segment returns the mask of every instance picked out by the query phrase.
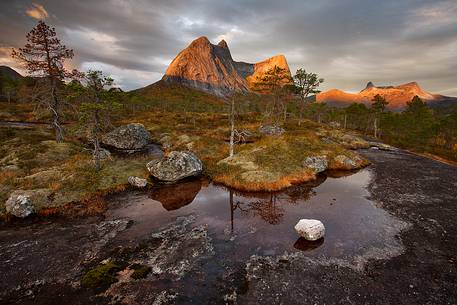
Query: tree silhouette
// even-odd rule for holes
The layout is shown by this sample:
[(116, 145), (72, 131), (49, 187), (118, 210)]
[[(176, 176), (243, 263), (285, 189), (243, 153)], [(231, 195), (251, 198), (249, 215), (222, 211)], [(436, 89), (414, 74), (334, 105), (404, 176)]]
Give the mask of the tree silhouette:
[(73, 58), (73, 51), (62, 44), (57, 37), (55, 29), (50, 27), (44, 21), (40, 21), (26, 36), (27, 42), (23, 48), (13, 49), (12, 56), (23, 64), (28, 72), (34, 77), (41, 78), (40, 87), (42, 94), (39, 101), (44, 104), (51, 113), (52, 121), (55, 131), (56, 142), (62, 142), (64, 139), (64, 132), (61, 121), (61, 114), (62, 102), (59, 91), (62, 86), (62, 81), (71, 74), (65, 69), (64, 64), (65, 60)]

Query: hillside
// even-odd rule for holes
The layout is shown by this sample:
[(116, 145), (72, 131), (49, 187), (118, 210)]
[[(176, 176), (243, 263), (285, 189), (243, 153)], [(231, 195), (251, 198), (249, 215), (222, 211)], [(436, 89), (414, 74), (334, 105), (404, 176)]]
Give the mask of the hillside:
[(13, 69), (7, 66), (0, 66), (0, 77), (11, 78), (9, 79), (17, 80), (22, 78), (23, 76)]

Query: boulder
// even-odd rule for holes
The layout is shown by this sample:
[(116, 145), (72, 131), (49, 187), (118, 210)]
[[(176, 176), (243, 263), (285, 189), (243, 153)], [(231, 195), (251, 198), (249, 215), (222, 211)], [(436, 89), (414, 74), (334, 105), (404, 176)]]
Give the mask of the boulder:
[(264, 135), (276, 136), (281, 135), (286, 131), (281, 127), (276, 125), (264, 125), (259, 128), (259, 132)]
[(312, 241), (318, 240), (325, 236), (325, 228), (322, 222), (318, 220), (312, 219), (301, 219), (294, 227), (296, 231), (299, 235), (307, 240)]
[(53, 203), (50, 199), (50, 195), (52, 194), (52, 191), (48, 189), (42, 188), (43, 189), (25, 190), (19, 190), (13, 191), (8, 199), (5, 203), (5, 207), (7, 214), (10, 214), (20, 218), (24, 218), (41, 209), (49, 207)]
[(102, 148), (101, 148), (99, 152), (99, 156), (100, 160), (112, 159), (111, 158), (111, 154), (109, 150)]
[(31, 198), (31, 196), (21, 191), (14, 191), (10, 196), (6, 202), (5, 206), (7, 214), (10, 214), (20, 218), (24, 218), (34, 213), (34, 207)]
[(309, 168), (313, 170), (315, 173), (319, 173), (324, 171), (327, 169), (328, 165), (327, 157), (325, 156), (310, 156), (305, 158), (304, 162), (304, 166)]
[(344, 155), (339, 155), (335, 157), (334, 160), (339, 166), (345, 169), (349, 170), (358, 168), (356, 161)]
[(189, 177), (196, 176), (200, 175), (203, 169), (203, 165), (201, 160), (197, 156), (191, 152), (187, 151), (172, 151), (166, 156), (161, 159), (154, 160), (148, 163), (146, 166), (151, 175), (157, 179), (162, 181), (169, 182), (175, 182), (181, 179)]
[(146, 187), (148, 183), (146, 179), (141, 178), (133, 176), (129, 176), (128, 179), (129, 184), (133, 186), (138, 188), (142, 188)]
[(370, 144), (371, 148), (378, 149), (386, 151), (395, 151), (398, 149), (394, 147), (387, 144), (382, 143), (378, 142), (369, 142), (369, 146)]
[(151, 135), (142, 124), (136, 123), (132, 123), (130, 124), (121, 126), (106, 134), (102, 138), (102, 143), (106, 145), (114, 147), (118, 149), (127, 150), (138, 150), (142, 149), (146, 146), (151, 142)]

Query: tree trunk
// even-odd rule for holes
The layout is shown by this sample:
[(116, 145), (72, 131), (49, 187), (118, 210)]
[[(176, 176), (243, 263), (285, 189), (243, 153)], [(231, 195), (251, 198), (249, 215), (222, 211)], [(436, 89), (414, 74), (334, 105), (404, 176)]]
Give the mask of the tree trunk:
[(94, 138), (94, 150), (93, 157), (96, 171), (98, 171), (101, 169), (100, 158), (100, 147), (99, 140), (97, 135), (95, 135)]
[(304, 106), (304, 100), (301, 99), (300, 102), (300, 112), (298, 125), (300, 126), (302, 122), (303, 118)]
[(234, 229), (234, 209), (233, 196), (233, 192), (231, 189), (229, 193), (230, 202), (231, 218), (231, 233), (233, 233)]
[(320, 125), (321, 121), (321, 115), (322, 114), (318, 113), (318, 122)]
[(377, 132), (378, 134), (377, 125), (377, 117), (375, 117), (374, 122), (374, 137), (377, 138)]
[(51, 111), (53, 119), (53, 124), (55, 131), (56, 143), (60, 143), (64, 141), (63, 129), (60, 122), (59, 110), (58, 105), (59, 107), (58, 99), (56, 93), (56, 83), (54, 77), (51, 81), (51, 102), (49, 103), (49, 107)]
[(234, 154), (234, 124), (235, 126), (234, 117), (234, 111), (235, 113), (234, 104), (234, 98), (232, 97), (231, 101), (230, 120), (230, 126), (231, 124), (230, 131), (231, 129), (230, 138), (230, 150), (229, 155), (231, 158)]
[(347, 114), (344, 114), (344, 128), (346, 131), (347, 127)]

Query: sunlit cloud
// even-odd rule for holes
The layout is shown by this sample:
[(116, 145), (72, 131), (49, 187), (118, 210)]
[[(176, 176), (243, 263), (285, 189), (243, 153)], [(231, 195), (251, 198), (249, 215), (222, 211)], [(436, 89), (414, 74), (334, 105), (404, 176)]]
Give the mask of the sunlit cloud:
[(31, 8), (30, 8), (26, 10), (26, 14), (31, 17), (38, 20), (43, 20), (49, 17), (49, 15), (45, 8), (41, 5), (39, 4), (33, 3)]

